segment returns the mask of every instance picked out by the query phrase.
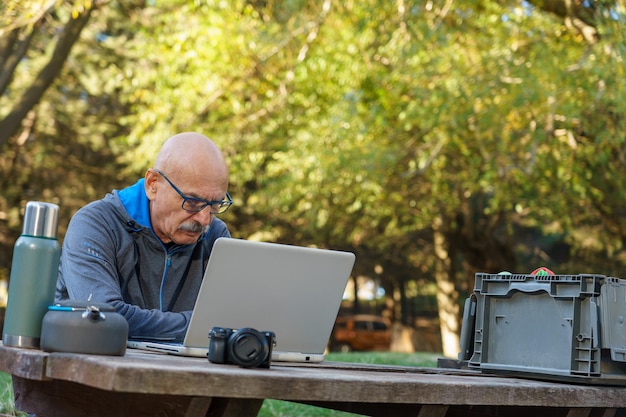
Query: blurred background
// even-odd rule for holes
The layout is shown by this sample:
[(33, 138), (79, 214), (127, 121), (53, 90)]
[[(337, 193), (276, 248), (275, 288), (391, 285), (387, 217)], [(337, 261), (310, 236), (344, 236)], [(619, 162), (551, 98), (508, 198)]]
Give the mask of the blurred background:
[(151, 165), (162, 142), (174, 133), (196, 130), (214, 139), (223, 150), (231, 167), (230, 193), (236, 203), (223, 217), (235, 237), (352, 251), (358, 256), (340, 315), (368, 314), (386, 319), (394, 329), (389, 349), (400, 351), (430, 350), (457, 356), (463, 302), (472, 291), (475, 272), (529, 272), (542, 265), (559, 274), (596, 273), (626, 278), (626, 33), (624, 0), (449, 0), (431, 1), (387, 0), (220, 0), (5, 0), (0, 3), (0, 280), (9, 278), (13, 246), (20, 233), (25, 203), (32, 200), (55, 202), (61, 207), (60, 240), (71, 216), (81, 205), (134, 182)]

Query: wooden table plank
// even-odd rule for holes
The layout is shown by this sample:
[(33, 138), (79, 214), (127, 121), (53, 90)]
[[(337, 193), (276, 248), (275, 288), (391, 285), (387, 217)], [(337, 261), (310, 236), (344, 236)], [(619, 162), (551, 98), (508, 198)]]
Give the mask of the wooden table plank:
[[(164, 395), (124, 393), (116, 393), (100, 390), (74, 383), (62, 381), (37, 381), (13, 376), (16, 408), (41, 417), (107, 417), (111, 416), (128, 417), (151, 417), (159, 415), (166, 415), (172, 417), (187, 417), (188, 410), (196, 405), (193, 397), (187, 397)], [(201, 417), (207, 414), (199, 414), (192, 409), (188, 417)]]
[[(270, 369), (246, 369), (231, 365), (213, 364), (204, 359), (188, 358), (131, 350), (123, 357), (117, 357), (31, 351), (0, 346), (0, 370), (14, 374), (17, 406), (23, 405), (23, 410), (49, 417), (64, 416), (101, 417), (96, 410), (104, 410), (106, 415), (131, 416), (156, 415), (172, 407), (170, 415), (178, 417), (256, 415), (265, 398), (293, 401), (374, 416), (385, 416), (392, 412), (397, 416), (443, 417), (513, 416), (612, 417), (616, 409), (626, 407), (626, 387), (598, 386), (543, 381), (483, 374), (473, 370), (404, 367), (338, 363), (306, 364), (273, 363)], [(55, 414), (45, 413), (52, 404), (56, 404)]]
[(8, 373), (26, 378), (38, 380), (46, 379), (45, 372), (45, 366), (47, 358), (47, 354), (39, 350), (33, 349), (17, 349), (5, 348), (0, 345), (0, 370)]
[(208, 412), (212, 402), (213, 398), (199, 397), (192, 397), (185, 413), (185, 417), (201, 417), (205, 416)]
[(425, 405), (421, 407), (417, 417), (445, 417), (449, 407), (448, 405)]
[(263, 403), (263, 400), (259, 400), (241, 399), (235, 400), (227, 398), (214, 398), (210, 409), (206, 415), (208, 417), (230, 417), (253, 416), (257, 415)]
[(39, 381), (13, 377), (14, 390), (16, 394), (15, 403), (18, 409), (27, 411), (40, 417), (151, 417), (165, 415), (169, 417), (202, 417), (207, 416), (216, 417), (257, 416), (264, 400), (256, 399), (203, 398), (196, 397), (156, 394), (119, 393), (101, 390), (66, 381)]
[(244, 398), (273, 398), (286, 400), (331, 401), (343, 401), (347, 399), (354, 402), (405, 403), (440, 404), (541, 406), (554, 407), (626, 407), (626, 387), (587, 386), (476, 374), (469, 374), (464, 371), (448, 370), (444, 373), (421, 368), (354, 367), (333, 369), (331, 364), (321, 367), (272, 365), (271, 369), (245, 369), (230, 365), (213, 364), (201, 359), (175, 357), (166, 355), (128, 352), (126, 357), (103, 357), (67, 354), (51, 354), (48, 359), (46, 375), (51, 378), (76, 382), (108, 391)]

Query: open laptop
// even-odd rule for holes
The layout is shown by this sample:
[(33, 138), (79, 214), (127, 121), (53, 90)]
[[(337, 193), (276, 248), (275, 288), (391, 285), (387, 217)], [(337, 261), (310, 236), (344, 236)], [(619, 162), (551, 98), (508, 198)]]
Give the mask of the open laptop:
[(215, 326), (235, 329), (250, 327), (260, 331), (273, 331), (276, 335), (276, 344), (272, 352), (272, 361), (321, 362), (338, 312), (344, 291), (355, 261), (355, 254), (347, 252), (229, 238), (218, 238), (215, 243), (211, 253), (189, 326), (182, 345), (157, 342), (129, 340), (128, 347), (155, 350), (179, 355), (206, 357), (208, 353), (208, 332)]

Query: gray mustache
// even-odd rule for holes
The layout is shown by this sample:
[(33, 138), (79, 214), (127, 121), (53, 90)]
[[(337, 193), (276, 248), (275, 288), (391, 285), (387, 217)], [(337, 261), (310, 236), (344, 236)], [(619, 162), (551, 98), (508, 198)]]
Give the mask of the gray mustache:
[(179, 230), (188, 232), (197, 233), (203, 233), (208, 231), (209, 227), (208, 225), (204, 226), (198, 222), (192, 221), (188, 222), (186, 222), (180, 225)]

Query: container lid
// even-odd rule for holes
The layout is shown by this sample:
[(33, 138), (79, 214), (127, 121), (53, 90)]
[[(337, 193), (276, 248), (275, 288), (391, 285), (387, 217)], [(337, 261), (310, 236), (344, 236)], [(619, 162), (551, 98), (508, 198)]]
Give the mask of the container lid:
[(53, 311), (82, 311), (86, 310), (90, 307), (97, 307), (100, 311), (107, 312), (112, 312), (116, 310), (110, 304), (106, 303), (74, 300), (70, 300), (58, 303), (57, 303), (48, 307), (48, 310)]
[(52, 238), (57, 239), (57, 232), (59, 208), (58, 205), (51, 203), (31, 201), (27, 203), (25, 211), (23, 230), (22, 234), (28, 236)]

